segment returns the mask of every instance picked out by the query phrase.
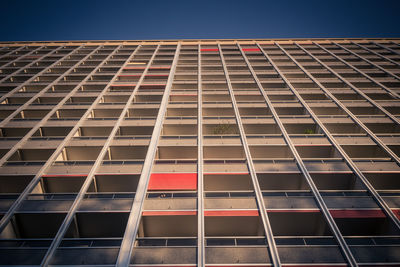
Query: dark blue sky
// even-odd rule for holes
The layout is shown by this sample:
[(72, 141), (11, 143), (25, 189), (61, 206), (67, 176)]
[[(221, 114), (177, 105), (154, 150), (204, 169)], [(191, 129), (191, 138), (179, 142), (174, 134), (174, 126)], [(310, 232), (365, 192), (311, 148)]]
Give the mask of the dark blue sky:
[(65, 1), (57, 0), (48, 1), (42, 0), (1, 0), (0, 41), (47, 40), (86, 40), (183, 39), (208, 38), (212, 39), (233, 38), (291, 38), (332, 37), (400, 37), (400, 0), (340, 0), (332, 1), (328, 0), (310, 1), (304, 0), (282, 1), (220, 0), (209, 1), (173, 0), (155, 1), (148, 0), (132, 1), (106, 0), (108, 1), (70, 0)]

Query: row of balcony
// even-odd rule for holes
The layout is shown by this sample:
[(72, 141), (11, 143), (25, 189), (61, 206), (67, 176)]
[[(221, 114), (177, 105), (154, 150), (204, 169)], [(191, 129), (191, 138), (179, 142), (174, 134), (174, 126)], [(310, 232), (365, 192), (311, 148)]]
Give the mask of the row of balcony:
[[(291, 194), (284, 192), (310, 190), (303, 175), (294, 171), (290, 172), (286, 169), (267, 172), (256, 172), (260, 188), (265, 193), (265, 197), (278, 197), (286, 200), (281, 204), (291, 202), (289, 198)], [(229, 199), (241, 196), (249, 197), (246, 192), (253, 189), (252, 180), (248, 173), (211, 173), (207, 172), (204, 176), (204, 190), (209, 193), (205, 197), (220, 197)], [(135, 175), (119, 173), (109, 173), (99, 172), (96, 176), (88, 192), (110, 193), (117, 192), (135, 192), (140, 175)], [(57, 174), (51, 174), (51, 169), (48, 175), (42, 177), (34, 192), (42, 194), (63, 193), (77, 193), (86, 178), (85, 174), (64, 173), (63, 175)], [(336, 190), (340, 191), (355, 190), (365, 190), (360, 180), (354, 175), (348, 172), (336, 172), (332, 171), (331, 173), (325, 172), (310, 171), (313, 180), (319, 190)], [(376, 190), (389, 190), (384, 197), (390, 200), (393, 205), (398, 205), (397, 194), (392, 195), (390, 190), (400, 190), (400, 185), (397, 172), (389, 173), (383, 171), (379, 172), (365, 172), (364, 175)], [(169, 182), (168, 190), (197, 189), (197, 178), (184, 173), (171, 174), (169, 178), (161, 174), (159, 178), (151, 177), (151, 184), (156, 183), (153, 190), (161, 189), (166, 190), (165, 186), (158, 186), (159, 183)], [(33, 179), (33, 175), (22, 175), (4, 174), (0, 177), (2, 184), (1, 193), (13, 194), (22, 192), (29, 182)], [(362, 200), (369, 197), (362, 192), (346, 193), (342, 195), (333, 192), (330, 196), (327, 192), (326, 197), (345, 197), (350, 200), (358, 195)], [(310, 197), (309, 193), (305, 192), (298, 195), (293, 192), (293, 197)], [(221, 195), (217, 192), (237, 192), (238, 194)], [(346, 203), (339, 203), (331, 202), (335, 205), (345, 205)], [(364, 204), (369, 207), (370, 203), (367, 199)], [(240, 191), (247, 194), (241, 195)], [(242, 205), (240, 202), (234, 205)], [(181, 180), (186, 184), (181, 184)], [(177, 195), (183, 197), (187, 195)]]

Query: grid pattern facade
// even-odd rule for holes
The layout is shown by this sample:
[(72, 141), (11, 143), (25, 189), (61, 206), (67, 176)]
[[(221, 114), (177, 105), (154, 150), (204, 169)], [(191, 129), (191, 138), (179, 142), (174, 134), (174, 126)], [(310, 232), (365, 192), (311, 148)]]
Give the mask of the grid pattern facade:
[(307, 266), (400, 266), (400, 39), (384, 39), (264, 40), (203, 40), (0, 43), (0, 266)]

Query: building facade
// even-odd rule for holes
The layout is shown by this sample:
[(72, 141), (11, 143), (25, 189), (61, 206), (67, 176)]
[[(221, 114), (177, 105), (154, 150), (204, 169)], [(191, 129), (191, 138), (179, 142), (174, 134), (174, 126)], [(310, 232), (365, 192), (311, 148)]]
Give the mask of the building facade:
[(261, 40), (211, 40), (42, 42), (0, 43), (0, 265), (8, 266), (322, 266), (400, 266), (400, 39), (359, 39)]

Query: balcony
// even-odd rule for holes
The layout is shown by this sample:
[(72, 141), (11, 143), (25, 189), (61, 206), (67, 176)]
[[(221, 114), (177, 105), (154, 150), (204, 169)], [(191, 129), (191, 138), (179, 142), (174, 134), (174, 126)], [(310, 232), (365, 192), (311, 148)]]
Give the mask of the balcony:
[(169, 191), (152, 191), (151, 193), (147, 193), (145, 202), (144, 203), (144, 210), (150, 211), (151, 210), (196, 210), (197, 199), (197, 195), (195, 192)]
[(203, 148), (204, 158), (207, 159), (243, 159), (245, 158), (245, 154), (242, 146), (230, 146), (224, 145), (226, 146), (206, 146)]
[(246, 173), (205, 173), (204, 176), (204, 191), (245, 191), (252, 190), (253, 188), (252, 180), (250, 175)]
[(11, 128), (3, 128), (1, 129), (1, 133), (2, 137), (24, 137), (31, 129), (32, 128), (17, 127), (13, 127)]
[(97, 146), (90, 147), (88, 146), (67, 146), (59, 156), (56, 161), (92, 161), (96, 160), (102, 148), (103, 147)]
[(365, 123), (365, 127), (366, 125), (369, 129), (370, 130), (376, 134), (379, 133), (399, 133), (400, 129), (400, 126), (393, 123)]
[(348, 217), (338, 218), (334, 218), (337, 225), (344, 237), (345, 236), (382, 236), (399, 235), (400, 231), (398, 229), (388, 218), (384, 216), (376, 217), (359, 218), (355, 217), (350, 218)]
[(174, 135), (172, 136), (181, 135), (197, 135), (197, 124), (193, 125), (189, 124), (164, 124), (162, 128), (161, 135), (165, 135), (163, 136), (170, 135)]
[(118, 251), (128, 218), (128, 213), (121, 213), (117, 212), (113, 213), (90, 213), (78, 212), (75, 218), (76, 224), (71, 224), (61, 244), (57, 249), (55, 256), (51, 259), (51, 264), (58, 265), (95, 264), (114, 264), (118, 255)]
[[(41, 176), (40, 182), (36, 186), (33, 191), (33, 193), (38, 194), (71, 194), (79, 192), (87, 176), (77, 176), (61, 175), (63, 176), (56, 175), (52, 176), (52, 175)], [(89, 190), (93, 190), (92, 186)]]
[(65, 216), (65, 213), (16, 213), (13, 218), (14, 223), (10, 223), (0, 235), (2, 239), (1, 242), (0, 256), (2, 260), (2, 264), (9, 265), (25, 265), (40, 264), (42, 258), (50, 245), (52, 239), (56, 234)]
[(196, 117), (197, 115), (197, 109), (195, 108), (184, 108), (183, 105), (185, 104), (181, 104), (181, 107), (183, 108), (167, 108), (167, 111), (166, 116), (169, 117), (194, 117), (192, 116)]
[(76, 224), (71, 224), (65, 236), (67, 238), (122, 238), (124, 233), (129, 213), (119, 212), (108, 213), (96, 212), (78, 212), (75, 217), (76, 221)]
[(137, 136), (148, 136), (152, 134), (153, 132), (153, 126), (121, 126), (119, 129), (118, 133), (117, 131), (117, 136), (122, 136), (120, 137), (127, 136), (127, 137), (130, 136), (130, 137)]
[(359, 126), (353, 123), (324, 123), (324, 125), (331, 134), (353, 134), (364, 133), (364, 130)]
[(312, 173), (311, 175), (314, 182), (319, 190), (363, 190), (364, 188), (361, 182), (357, 177), (357, 176), (351, 173)]
[(341, 156), (337, 150), (336, 149), (336, 148), (330, 145), (316, 146), (317, 145), (309, 146), (302, 145), (300, 146), (296, 146), (296, 149), (300, 156), (304, 159), (308, 158), (313, 159), (317, 158), (319, 159), (340, 158), (341, 158)]
[(264, 236), (264, 231), (260, 216), (240, 216), (230, 215), (217, 215), (222, 213), (218, 211), (211, 213), (216, 215), (209, 215), (206, 211), (205, 216), (205, 237), (223, 237), (240, 236), (244, 237), (257, 236)]
[(282, 264), (303, 264), (308, 266), (312, 266), (315, 264), (330, 266), (346, 266), (346, 262), (339, 247), (333, 239), (333, 238), (320, 237), (310, 238), (275, 238), (275, 240), (278, 245), (278, 251)]
[(293, 158), (293, 155), (291, 151), (288, 146), (282, 145), (259, 145), (257, 146), (252, 146), (248, 147), (250, 148), (251, 157), (256, 160), (265, 159), (286, 159)]
[[(173, 245), (155, 247), (155, 245), (142, 246), (138, 246), (134, 248), (132, 254), (130, 263), (133, 264), (195, 264), (196, 260), (196, 253), (197, 249), (194, 246), (195, 242), (184, 242), (187, 240), (174, 239), (178, 241), (175, 242), (171, 242), (172, 239), (168, 239), (169, 243)], [(159, 243), (160, 239), (155, 240), (143, 239), (138, 239), (141, 241), (150, 241), (155, 244)], [(187, 243), (191, 244), (192, 247), (188, 247)], [(179, 246), (180, 242), (183, 245)]]
[(229, 192), (223, 191), (207, 191), (205, 194), (205, 209), (210, 209), (214, 210), (219, 209), (225, 210), (234, 209), (257, 209), (257, 206), (254, 192), (248, 191), (233, 191)]
[(108, 152), (110, 154), (103, 159), (107, 160), (143, 160), (146, 156), (147, 150), (147, 146), (110, 146)]
[(390, 173), (378, 172), (367, 172), (369, 173), (364, 173), (364, 174), (368, 180), (376, 190), (400, 190), (400, 184), (399, 173), (395, 172)]
[[(271, 261), (269, 251), (266, 245), (260, 246), (248, 246), (240, 244), (243, 239), (240, 238), (236, 239), (238, 244), (237, 246), (233, 245), (229, 245), (219, 246), (208, 245), (208, 243), (212, 243), (213, 239), (208, 238), (205, 252), (207, 264), (269, 264)], [(249, 239), (245, 239), (243, 243), (246, 243), (247, 240), (252, 240), (248, 238)], [(221, 240), (227, 240), (219, 238), (218, 241)]]
[(272, 211), (281, 209), (285, 210), (296, 209), (313, 210), (317, 210), (318, 208), (317, 204), (311, 192), (307, 191), (291, 192), (292, 191), (287, 192), (277, 191), (263, 191), (263, 197), (266, 209)]
[(3, 238), (25, 238), (23, 239), (32, 238), (53, 238), (56, 234), (65, 216), (65, 213), (18, 213), (14, 215), (15, 223), (11, 224), (11, 223), (6, 227), (0, 235)]
[(348, 155), (352, 158), (374, 158), (378, 159), (383, 158), (390, 158), (390, 155), (380, 147), (376, 145), (342, 145), (342, 147)]
[(315, 124), (304, 124), (286, 123), (288, 124), (284, 124), (285, 130), (286, 130), (288, 134), (294, 134), (313, 135), (321, 133), (319, 127)]
[(179, 146), (178, 150), (176, 146), (159, 146), (156, 154), (155, 159), (167, 160), (184, 159), (197, 159), (197, 147), (195, 146)]
[(4, 193), (8, 194), (9, 193), (21, 193), (33, 178), (35, 176), (27, 175), (0, 175), (0, 184), (2, 185), (0, 188), (0, 193), (4, 194)]
[(72, 127), (41, 127), (34, 135), (45, 137), (65, 137), (69, 134), (72, 129)]
[[(240, 115), (243, 116), (256, 116), (271, 115), (270, 111), (268, 108), (254, 107), (251, 108), (247, 107), (240, 107), (239, 110)], [(254, 101), (251, 102), (254, 104)]]
[(246, 135), (253, 135), (258, 134), (256, 135), (267, 134), (281, 134), (281, 132), (277, 124), (244, 124), (243, 126)]
[(131, 264), (178, 264), (176, 263), (193, 264), (196, 262), (196, 256), (195, 237), (197, 237), (197, 219), (195, 215), (149, 215), (143, 214), (140, 227), (139, 226), (138, 241), (133, 249), (131, 260)]
[(258, 180), (261, 190), (266, 191), (276, 190), (280, 191), (293, 190), (308, 190), (309, 188), (308, 184), (303, 175), (299, 173), (257, 173)]
[(103, 211), (112, 212), (129, 212), (131, 209), (135, 194), (133, 193), (90, 193), (85, 195), (85, 196), (79, 207), (79, 212), (105, 212)]
[(52, 155), (55, 150), (56, 149), (18, 149), (8, 160), (8, 162), (43, 162), (47, 161), (50, 156)]
[(382, 264), (388, 263), (389, 267), (391, 262), (399, 262), (400, 260), (399, 254), (400, 248), (397, 241), (399, 237), (387, 237), (373, 236), (371, 237), (347, 237), (346, 241), (350, 246), (350, 248), (356, 260), (361, 264), (376, 263), (374, 264), (384, 263)]
[(76, 135), (83, 137), (108, 137), (111, 132), (113, 128), (111, 127), (80, 127)]

